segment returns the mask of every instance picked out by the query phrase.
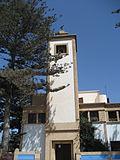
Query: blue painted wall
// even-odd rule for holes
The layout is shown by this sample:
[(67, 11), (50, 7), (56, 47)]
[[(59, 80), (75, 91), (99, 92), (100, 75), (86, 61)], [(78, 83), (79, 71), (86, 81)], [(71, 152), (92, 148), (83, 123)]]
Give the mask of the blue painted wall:
[[(80, 160), (111, 160), (110, 157), (109, 153), (108, 155), (81, 155)], [(112, 160), (120, 160), (120, 155), (112, 155)]]
[(35, 155), (18, 155), (17, 158), (17, 160), (35, 160)]

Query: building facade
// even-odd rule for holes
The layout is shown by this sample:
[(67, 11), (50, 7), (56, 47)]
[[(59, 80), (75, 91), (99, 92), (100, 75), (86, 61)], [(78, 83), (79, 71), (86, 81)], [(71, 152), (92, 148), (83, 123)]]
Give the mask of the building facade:
[(97, 139), (101, 139), (103, 142), (108, 143), (109, 147), (111, 151), (120, 151), (120, 103), (109, 103), (109, 100), (106, 95), (100, 95), (100, 92), (98, 91), (82, 91), (84, 92), (79, 92), (79, 111), (82, 112), (83, 115), (90, 123), (91, 121), (94, 127), (97, 128), (95, 132), (95, 136)]
[[(23, 152), (40, 151), (41, 155), (41, 160), (75, 160), (76, 156), (80, 151), (79, 130), (79, 113), (83, 112), (84, 116), (89, 120), (87, 121), (92, 121), (93, 125), (97, 128), (95, 135), (97, 139), (98, 138), (109, 144), (110, 148), (114, 150), (119, 143), (120, 139), (120, 104), (112, 104), (108, 103), (107, 95), (101, 95), (99, 91), (88, 91), (78, 92), (78, 83), (76, 61), (76, 50), (77, 52), (76, 43), (76, 35), (70, 35), (64, 31), (60, 31), (58, 35), (54, 36), (49, 42), (50, 50), (51, 55), (59, 55), (64, 58), (58, 60), (57, 65), (68, 66), (69, 63), (69, 69), (66, 69), (65, 72), (55, 76), (49, 76), (48, 79), (51, 89), (58, 88), (65, 85), (66, 87), (56, 92), (50, 92), (47, 95), (43, 94), (34, 95), (33, 97), (31, 106), (23, 106), (23, 112), (22, 131), (24, 134), (21, 143), (21, 149)], [(52, 63), (49, 65), (52, 66)]]
[[(70, 35), (64, 31), (60, 31), (58, 35), (54, 36), (49, 43), (51, 55), (59, 55), (64, 57), (58, 60), (57, 65), (69, 66), (69, 69), (66, 69), (64, 73), (60, 73), (59, 76), (49, 76), (48, 79), (51, 89), (58, 88), (65, 85), (66, 87), (56, 92), (51, 92), (45, 97), (42, 95), (37, 95), (33, 97), (33, 101), (31, 106), (25, 106), (23, 110), (23, 130), (26, 134), (23, 136), (22, 143), (22, 151), (32, 151), (39, 150), (41, 153), (41, 160), (55, 160), (66, 159), (70, 160), (75, 158), (76, 153), (79, 152), (79, 113), (78, 90), (77, 74), (76, 59), (76, 35)], [(50, 65), (52, 67), (52, 61)]]

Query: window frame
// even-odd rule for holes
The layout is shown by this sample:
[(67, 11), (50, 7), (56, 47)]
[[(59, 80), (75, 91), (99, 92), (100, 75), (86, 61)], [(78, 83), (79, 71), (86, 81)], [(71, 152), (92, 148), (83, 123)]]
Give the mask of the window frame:
[[(45, 124), (46, 122), (46, 114), (44, 113), (38, 113), (38, 124)], [(42, 118), (40, 122), (39, 119), (39, 115), (44, 115), (44, 119), (42, 116), (43, 120)]]
[[(54, 54), (57, 55), (67, 55), (68, 53), (68, 43), (57, 43), (59, 44), (55, 44), (54, 47)], [(65, 44), (66, 48), (66, 53), (62, 53), (58, 54), (57, 52), (57, 48), (55, 47), (60, 46), (64, 46)]]
[[(108, 112), (108, 121), (110, 122), (114, 122), (118, 121), (117, 112), (118, 111), (113, 111), (111, 110), (109, 111)], [(116, 121), (115, 118), (110, 118), (109, 112), (110, 113), (112, 113), (115, 112), (116, 116)], [(110, 121), (110, 119), (111, 119), (111, 120)]]
[[(90, 122), (99, 122), (99, 111), (94, 110), (92, 111), (90, 111)], [(97, 115), (98, 116), (93, 117), (93, 120), (91, 117), (92, 115), (91, 114), (93, 112), (95, 113), (96, 111)], [(94, 119), (95, 118), (97, 119)]]
[[(46, 114), (45, 112), (36, 112), (38, 113), (34, 112), (32, 113), (30, 112), (29, 111), (27, 118), (27, 124), (45, 124), (46, 123)], [(45, 116), (45, 122), (44, 120), (45, 123), (41, 122), (39, 122), (39, 114), (44, 114)], [(35, 120), (36, 121), (30, 122), (29, 119), (30, 114), (35, 114), (36, 115)]]
[[(36, 124), (37, 122), (37, 113), (28, 113), (28, 124)], [(34, 119), (35, 117), (35, 121), (31, 122), (30, 121), (29, 117), (30, 119), (30, 115), (35, 115)]]
[(83, 104), (84, 103), (83, 98), (84, 97), (79, 97), (79, 104)]

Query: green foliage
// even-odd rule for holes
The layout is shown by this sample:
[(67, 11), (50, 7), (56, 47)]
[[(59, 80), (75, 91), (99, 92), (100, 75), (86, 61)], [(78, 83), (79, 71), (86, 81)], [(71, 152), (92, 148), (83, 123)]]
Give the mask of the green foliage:
[(95, 138), (94, 136), (95, 130), (98, 129), (94, 127), (90, 121), (89, 123), (87, 119), (83, 117), (82, 112), (80, 112), (80, 151), (84, 152), (95, 151), (108, 151), (108, 147), (106, 143), (105, 145), (101, 140)]
[[(35, 0), (25, 1), (19, 0), (13, 1), (15, 0), (11, 0), (6, 3), (1, 3), (0, 6), (0, 61), (5, 60), (5, 65), (0, 68), (0, 114), (1, 112), (0, 118), (1, 130), (3, 130), (3, 134), (8, 136), (3, 137), (3, 147), (6, 152), (8, 149), (8, 145), (9, 129), (18, 129), (18, 133), (20, 132), (21, 124), (22, 111), (21, 106), (30, 104), (31, 99), (31, 95), (32, 95), (39, 90), (52, 91), (49, 86), (46, 82), (46, 75), (53, 75), (64, 72), (64, 66), (57, 66), (56, 61), (63, 57), (53, 56), (49, 53), (48, 42), (51, 36), (53, 36), (53, 32), (51, 29), (52, 24), (56, 21), (56, 14), (53, 14), (52, 10), (49, 9), (45, 1), (41, 0)], [(53, 65), (51, 68), (48, 64), (53, 60)], [(65, 87), (66, 86), (61, 86), (60, 89)], [(9, 124), (10, 122), (10, 126), (5, 124)], [(57, 89), (52, 90), (56, 91)]]
[[(114, 11), (113, 10), (112, 14), (119, 14), (120, 13), (120, 9), (118, 9)], [(120, 27), (120, 22), (119, 22), (115, 25), (115, 29), (116, 28)]]
[(7, 154), (2, 154), (1, 158), (0, 156), (1, 160), (13, 160), (14, 156), (12, 153), (5, 153)]
[(20, 142), (23, 135), (27, 133), (19, 133), (16, 131), (12, 131), (10, 135), (9, 145), (9, 149), (7, 149), (11, 152), (14, 152), (16, 148), (19, 148)]
[(48, 7), (45, 2), (41, 1), (32, 1), (32, 0), (28, 2), (26, 1), (21, 1), (17, 0), (19, 1), (12, 1), (7, 4), (9, 5), (1, 5), (0, 8), (0, 53), (3, 53), (2, 54), (1, 58), (8, 62), (8, 66), (13, 69), (23, 69), (24, 67), (28, 67), (36, 69), (42, 69), (43, 67), (43, 70), (47, 67), (48, 63), (48, 57), (45, 56), (50, 54), (47, 51), (48, 45), (48, 41), (52, 33), (50, 29), (50, 28), (52, 24), (55, 20), (55, 15), (53, 16), (47, 16), (48, 11)]

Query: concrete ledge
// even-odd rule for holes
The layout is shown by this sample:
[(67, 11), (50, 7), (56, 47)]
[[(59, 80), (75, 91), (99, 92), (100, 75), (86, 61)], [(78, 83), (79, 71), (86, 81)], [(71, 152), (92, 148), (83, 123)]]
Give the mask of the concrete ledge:
[(45, 128), (46, 132), (51, 132), (64, 131), (74, 131), (72, 132), (77, 131), (79, 131), (79, 123), (75, 122), (73, 123), (50, 123), (47, 125), (46, 123), (46, 130)]

